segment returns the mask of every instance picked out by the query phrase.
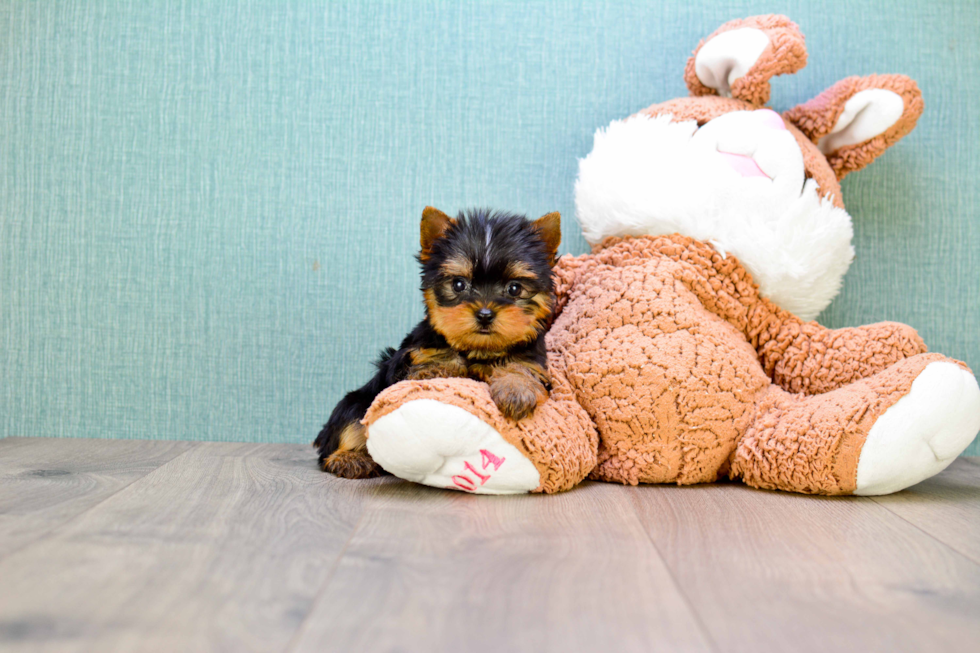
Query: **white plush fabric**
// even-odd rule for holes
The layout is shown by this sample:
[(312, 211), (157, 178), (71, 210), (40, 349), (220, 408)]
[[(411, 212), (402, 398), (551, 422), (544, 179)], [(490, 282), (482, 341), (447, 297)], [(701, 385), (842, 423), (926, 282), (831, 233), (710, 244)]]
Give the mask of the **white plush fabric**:
[(370, 429), (367, 447), (371, 457), (387, 471), (403, 479), (439, 488), (459, 490), (479, 494), (524, 494), (540, 486), (540, 476), (536, 468), (517, 448), (505, 441), (495, 429), (462, 408), (432, 400), (423, 399), (408, 402), (374, 422)]
[(695, 58), (695, 73), (704, 86), (716, 89), (721, 97), (731, 97), (731, 85), (739, 78), (747, 74), (769, 43), (769, 39), (762, 30), (754, 28), (740, 28), (722, 33), (706, 42), (701, 48)]
[[(696, 122), (674, 122), (669, 114), (653, 118), (642, 115), (613, 123), (595, 133), (593, 151), (581, 161), (575, 189), (577, 216), (586, 239), (594, 244), (610, 236), (681, 233), (713, 244), (723, 254), (734, 254), (751, 273), (764, 295), (805, 320), (813, 319), (832, 301), (853, 258), (851, 216), (818, 194), (816, 181), (805, 178), (801, 151), (789, 131), (775, 127), (772, 111), (743, 111), (722, 115), (698, 129)], [(728, 163), (732, 153), (751, 158), (766, 176), (744, 177)]]
[(857, 495), (885, 495), (909, 487), (942, 471), (971, 443), (980, 428), (980, 389), (974, 376), (952, 362), (935, 362), (927, 366), (913, 382), (910, 392), (885, 411), (872, 427), (860, 454), (857, 473)]
[(900, 119), (904, 111), (904, 101), (899, 94), (885, 89), (868, 89), (857, 93), (848, 100), (840, 117), (832, 130), (818, 141), (818, 147), (824, 154), (828, 154), (842, 147), (861, 143), (883, 133)]

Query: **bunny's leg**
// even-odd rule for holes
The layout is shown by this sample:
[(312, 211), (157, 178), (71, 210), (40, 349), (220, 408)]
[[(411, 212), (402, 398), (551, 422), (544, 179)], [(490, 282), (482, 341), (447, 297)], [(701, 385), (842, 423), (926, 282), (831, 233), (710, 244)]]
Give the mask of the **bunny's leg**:
[(920, 354), (899, 362), (874, 375), (818, 396), (793, 395), (774, 385), (757, 400), (755, 420), (738, 444), (731, 465), (731, 476), (756, 487), (816, 494), (846, 494), (875, 495), (896, 492), (941, 472), (967, 447), (980, 428), (980, 390), (973, 375), (963, 365), (937, 354)]
[(912, 327), (900, 323), (888, 322), (832, 330), (813, 322), (805, 323), (795, 316), (777, 307), (766, 299), (760, 299), (750, 315), (746, 334), (755, 348), (766, 373), (775, 383), (788, 392), (815, 394), (827, 392), (873, 375), (904, 359), (927, 352), (927, 347)]

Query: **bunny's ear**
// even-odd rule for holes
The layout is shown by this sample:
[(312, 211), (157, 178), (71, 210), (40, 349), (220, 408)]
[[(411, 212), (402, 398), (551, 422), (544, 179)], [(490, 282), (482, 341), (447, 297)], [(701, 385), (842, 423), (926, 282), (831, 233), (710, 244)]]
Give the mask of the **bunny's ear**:
[(903, 75), (874, 75), (865, 77), (850, 77), (838, 82), (813, 99), (786, 112), (783, 118), (793, 123), (823, 152), (840, 181), (848, 174), (865, 167), (913, 129), (924, 108), (920, 90), (913, 80)]
[(806, 66), (807, 56), (804, 38), (798, 27), (783, 15), (766, 15), (728, 22), (699, 44), (687, 63), (685, 79), (690, 92), (693, 96), (716, 95), (740, 99), (760, 106), (768, 102), (770, 95), (769, 79), (776, 75), (793, 73)]

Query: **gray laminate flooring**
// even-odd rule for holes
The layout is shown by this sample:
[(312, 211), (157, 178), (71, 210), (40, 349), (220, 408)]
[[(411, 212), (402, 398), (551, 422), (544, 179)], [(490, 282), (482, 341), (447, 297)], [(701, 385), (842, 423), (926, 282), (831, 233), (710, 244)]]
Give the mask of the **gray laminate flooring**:
[(365, 481), (338, 480), (317, 470), (312, 448), (298, 445), (10, 438), (0, 440), (0, 651), (454, 651), (645, 651), (980, 651), (980, 462), (961, 458), (944, 473), (903, 493), (881, 498), (820, 498), (754, 490), (738, 484), (627, 487), (590, 482), (559, 496), (480, 497), (418, 486), (389, 477)]

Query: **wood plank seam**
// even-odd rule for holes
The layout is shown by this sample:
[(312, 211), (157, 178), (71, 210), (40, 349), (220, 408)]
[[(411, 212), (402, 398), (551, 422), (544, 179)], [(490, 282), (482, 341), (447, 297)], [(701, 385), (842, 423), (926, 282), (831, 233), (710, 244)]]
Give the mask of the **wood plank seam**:
[(57, 532), (64, 528), (103, 504), (134, 484), (146, 478), (168, 464), (179, 459), (188, 453), (198, 448), (200, 443), (193, 441), (187, 449), (170, 459), (162, 462), (157, 466), (120, 487), (92, 505), (62, 522), (41, 533), (38, 537), (24, 543), (18, 547), (0, 555), (0, 562), (22, 551), (26, 548), (42, 542), (57, 534)]
[(901, 514), (893, 510), (883, 503), (879, 501), (874, 497), (868, 497), (872, 503), (904, 521), (926, 535), (931, 539), (939, 543), (948, 549), (954, 552), (976, 566), (980, 566), (980, 560), (975, 559), (970, 555), (958, 549), (949, 543), (937, 538), (931, 533), (925, 530), (917, 524), (911, 521)]
[(631, 504), (636, 518), (645, 536), (656, 554), (662, 562), (678, 594), (683, 600), (693, 618), (697, 624), (712, 650), (716, 653), (720, 653), (721, 650), (703, 620), (701, 615), (697, 610), (679, 582), (672, 567), (651, 536), (637, 508), (637, 497), (638, 487), (630, 487)]
[(334, 577), (351, 543), (359, 531), (364, 520), (366, 509), (362, 507), (362, 510), (355, 525), (341, 550), (338, 554), (329, 572), (316, 593), (316, 597), (311, 603), (303, 619), (284, 649), (282, 653), (289, 653), (296, 648), (307, 628), (307, 623), (321, 601)]

